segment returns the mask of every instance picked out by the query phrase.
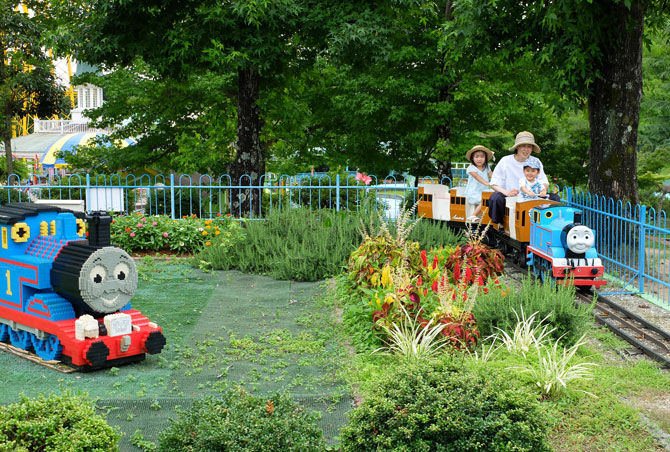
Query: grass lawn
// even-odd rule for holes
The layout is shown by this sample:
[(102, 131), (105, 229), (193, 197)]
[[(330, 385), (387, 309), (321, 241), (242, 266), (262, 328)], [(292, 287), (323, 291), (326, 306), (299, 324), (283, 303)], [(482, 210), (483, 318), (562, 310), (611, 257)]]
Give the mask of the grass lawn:
[[(1, 383), (0, 403), (13, 403), (23, 393), (32, 396), (40, 392), (58, 392), (62, 388), (88, 392), (94, 398), (110, 424), (119, 426), (125, 435), (120, 446), (122, 451), (139, 451), (146, 441), (155, 441), (179, 409), (188, 407), (195, 399), (216, 394), (232, 385), (240, 385), (258, 395), (287, 392), (307, 408), (321, 412), (320, 424), (331, 444), (336, 444), (337, 430), (347, 421), (346, 412), (351, 409), (354, 397), (365, 397), (379, 376), (398, 363), (398, 357), (354, 352), (340, 323), (337, 291), (323, 283), (300, 283), (235, 272), (204, 273), (183, 263), (171, 264), (145, 259), (139, 264), (141, 280), (133, 304), (163, 328), (168, 344), (161, 355), (147, 357), (144, 362), (92, 373), (62, 374), (6, 353), (0, 353)], [(582, 348), (577, 359), (596, 363), (593, 380), (577, 382), (562, 398), (542, 402), (551, 417), (550, 440), (555, 451), (659, 451), (665, 449), (647, 432), (642, 415), (666, 431), (670, 428), (669, 399), (670, 377), (650, 361), (625, 362), (615, 351), (628, 347), (606, 331), (594, 328), (589, 335), (589, 345)], [(485, 365), (504, 370), (519, 364), (515, 357), (502, 353)], [(528, 376), (509, 371), (511, 379), (522, 385), (535, 386)], [(463, 365), (473, 365), (468, 358), (463, 357)]]

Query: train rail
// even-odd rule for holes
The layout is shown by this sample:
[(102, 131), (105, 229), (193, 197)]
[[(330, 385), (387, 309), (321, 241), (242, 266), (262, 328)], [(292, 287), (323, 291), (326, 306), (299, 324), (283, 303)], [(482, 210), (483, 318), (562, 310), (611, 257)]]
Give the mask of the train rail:
[[(594, 305), (594, 316), (596, 322), (606, 327), (619, 337), (627, 342), (650, 358), (662, 364), (665, 368), (670, 368), (670, 332), (664, 330), (642, 317), (626, 309), (607, 296), (598, 295), (594, 304), (592, 294), (578, 290), (576, 294), (576, 302)], [(511, 270), (510, 279), (519, 280), (519, 275), (528, 273), (523, 269), (513, 264), (506, 264)]]
[[(645, 319), (621, 306), (606, 296), (598, 295), (594, 307), (594, 313), (596, 322), (608, 328), (615, 334), (652, 359), (661, 363), (666, 367), (670, 369), (670, 333)], [(577, 301), (584, 303), (593, 304), (593, 297), (587, 294), (577, 292)]]

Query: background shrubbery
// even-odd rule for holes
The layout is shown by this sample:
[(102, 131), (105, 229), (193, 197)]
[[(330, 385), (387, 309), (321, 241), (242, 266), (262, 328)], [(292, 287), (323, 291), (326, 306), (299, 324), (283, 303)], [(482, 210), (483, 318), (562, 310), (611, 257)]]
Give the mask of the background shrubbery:
[(160, 450), (167, 452), (202, 452), (215, 451), (238, 452), (284, 452), (288, 451), (321, 452), (326, 449), (320, 428), (315, 425), (316, 418), (314, 414), (307, 413), (287, 396), (278, 394), (268, 398), (253, 397), (240, 390), (231, 390), (218, 399), (207, 399), (195, 402), (193, 407), (171, 422), (170, 428), (161, 435)]
[[(380, 220), (376, 215), (341, 212), (325, 209), (315, 211), (305, 208), (288, 208), (270, 212), (264, 220), (244, 222), (246, 239), (232, 246), (229, 236), (221, 235), (212, 242), (211, 246), (205, 246), (193, 259), (194, 265), (223, 270), (236, 269), (244, 272), (266, 274), (278, 279), (311, 281), (318, 280), (341, 273), (345, 268), (348, 258), (360, 243), (362, 239), (360, 234), (361, 222), (379, 224)], [(415, 230), (420, 243), (425, 240), (433, 244), (441, 243), (446, 245), (460, 239), (440, 226), (427, 223), (422, 226), (422, 220)]]
[(84, 397), (66, 393), (59, 395), (39, 396), (33, 400), (23, 396), (20, 402), (0, 407), (0, 452), (55, 451), (81, 451), (114, 452), (118, 451), (119, 433), (108, 425), (103, 417), (96, 414), (93, 403)]

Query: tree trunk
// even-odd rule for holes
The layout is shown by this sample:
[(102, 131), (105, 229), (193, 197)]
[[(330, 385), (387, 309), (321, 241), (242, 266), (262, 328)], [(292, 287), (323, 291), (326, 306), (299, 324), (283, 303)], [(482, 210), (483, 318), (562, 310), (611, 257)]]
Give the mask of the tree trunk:
[(644, 18), (644, 8), (641, 1), (637, 0), (632, 3), (630, 10), (624, 6), (624, 2), (620, 2), (614, 6), (617, 16), (617, 33), (620, 38), (607, 44), (608, 48), (603, 49), (603, 58), (600, 68), (601, 77), (593, 84), (593, 92), (589, 97), (590, 149), (589, 190), (593, 193), (638, 203), (638, 191), (636, 158), (639, 115), (642, 92), (642, 38)]
[(9, 114), (5, 114), (3, 124), (2, 130), (0, 132), (1, 137), (4, 144), (7, 170), (7, 176), (9, 181), (9, 175), (14, 172), (12, 156), (11, 143), (11, 126), (12, 116)]
[[(237, 153), (235, 160), (230, 164), (228, 169), (233, 185), (258, 187), (265, 172), (265, 159), (263, 146), (260, 140), (260, 136), (262, 125), (257, 102), (259, 98), (259, 72), (254, 68), (238, 70), (238, 125), (236, 149)], [(262, 188), (253, 189), (232, 189), (231, 206), (232, 214), (236, 216), (260, 216), (260, 208)]]

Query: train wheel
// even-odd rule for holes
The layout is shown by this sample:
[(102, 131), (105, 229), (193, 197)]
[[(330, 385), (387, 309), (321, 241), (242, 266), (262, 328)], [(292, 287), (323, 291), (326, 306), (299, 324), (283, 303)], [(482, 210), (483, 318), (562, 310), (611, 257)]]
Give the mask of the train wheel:
[(24, 331), (17, 331), (10, 329), (9, 333), (10, 343), (14, 346), (21, 349), (26, 350), (31, 350), (33, 347), (31, 337), (31, 333)]
[(10, 329), (8, 325), (2, 324), (0, 324), (0, 342), (8, 342), (9, 340), (9, 333)]
[(36, 354), (41, 358), (45, 360), (59, 360), (63, 347), (59, 340), (57, 336), (50, 335), (44, 340), (39, 340), (36, 336), (32, 335), (32, 341)]

